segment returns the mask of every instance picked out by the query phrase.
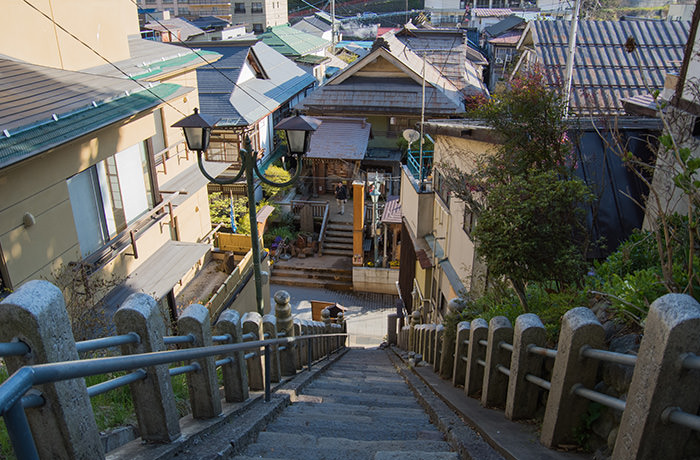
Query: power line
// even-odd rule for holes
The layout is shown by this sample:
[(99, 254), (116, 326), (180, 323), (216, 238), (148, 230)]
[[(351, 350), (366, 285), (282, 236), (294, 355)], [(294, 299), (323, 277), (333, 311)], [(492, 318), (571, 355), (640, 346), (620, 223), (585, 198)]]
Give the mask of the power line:
[[(244, 88), (239, 85), (211, 62), (210, 62), (195, 49), (181, 39), (157, 19), (149, 15), (149, 18), (156, 22), (161, 27), (167, 31), (171, 37), (176, 37), (179, 43), (180, 43), (196, 55), (209, 66), (216, 71), (236, 87), (242, 91), (256, 102), (262, 106), (266, 105), (264, 104)], [(138, 10), (147, 15), (149, 14), (145, 10), (139, 6), (136, 0), (130, 0), (138, 9)]]
[(51, 22), (57, 27), (87, 48), (129, 79), (137, 84), (157, 98), (157, 99), (171, 107), (184, 116), (187, 116), (183, 112), (158, 95), (153, 91), (138, 80), (129, 75), (96, 50), (69, 31), (64, 27), (56, 22), (56, 21), (27, 0), (23, 0), (27, 5), (49, 20)]

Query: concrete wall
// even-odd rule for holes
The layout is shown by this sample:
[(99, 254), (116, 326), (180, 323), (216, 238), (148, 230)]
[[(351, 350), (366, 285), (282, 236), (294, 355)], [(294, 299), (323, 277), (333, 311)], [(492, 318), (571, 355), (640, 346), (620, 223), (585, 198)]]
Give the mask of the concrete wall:
[(396, 285), (399, 277), (399, 269), (391, 269), (367, 267), (353, 267), (353, 289), (356, 291), (382, 293), (397, 295)]
[(52, 21), (69, 31), (112, 62), (129, 58), (127, 35), (139, 34), (137, 8), (132, 2), (119, 0), (101, 0), (97, 2), (80, 0), (38, 0), (31, 3), (52, 19), (47, 18), (20, 0), (8, 0), (3, 2), (3, 13), (0, 19), (0, 28), (5, 38), (0, 41), (0, 53), (21, 59), (27, 62), (70, 70), (78, 70), (105, 64), (103, 59), (53, 24)]

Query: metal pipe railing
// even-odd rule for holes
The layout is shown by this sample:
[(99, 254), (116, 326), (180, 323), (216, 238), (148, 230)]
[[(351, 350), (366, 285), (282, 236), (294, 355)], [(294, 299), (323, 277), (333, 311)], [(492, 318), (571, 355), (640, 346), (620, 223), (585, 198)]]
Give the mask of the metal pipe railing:
[(682, 367), (686, 369), (695, 370), (700, 370), (700, 356), (698, 356), (693, 353), (688, 353), (682, 356)]
[(638, 357), (635, 355), (626, 354), (599, 349), (594, 349), (588, 346), (583, 346), (580, 353), (582, 357), (590, 358), (612, 363), (631, 366), (635, 365)]
[(573, 393), (589, 400), (620, 411), (624, 411), (626, 405), (625, 401), (586, 388), (582, 384), (577, 384), (572, 387)]
[(195, 343), (195, 337), (191, 334), (183, 336), (167, 336), (163, 337), (164, 345), (183, 344)]
[(537, 346), (533, 344), (527, 345), (527, 351), (530, 353), (547, 357), (552, 358), (556, 358), (557, 354), (557, 350), (541, 347)]
[(171, 377), (191, 372), (197, 372), (201, 370), (201, 366), (195, 362), (188, 365), (181, 366), (169, 369), (169, 374)]
[(664, 423), (674, 423), (696, 431), (700, 431), (700, 416), (685, 412), (679, 407), (669, 407), (663, 411), (661, 418)]
[(232, 341), (232, 336), (229, 334), (226, 334), (222, 335), (212, 336), (212, 341), (215, 342), (228, 342)]
[(30, 351), (29, 346), (22, 342), (9, 342), (7, 343), (0, 343), (0, 357), (13, 356), (21, 356), (29, 353)]
[(140, 338), (138, 334), (134, 332), (130, 332), (130, 333), (122, 335), (101, 338), (76, 342), (76, 348), (79, 353), (98, 350), (127, 344), (138, 343), (140, 342)]
[(525, 379), (529, 382), (534, 384), (548, 391), (551, 389), (551, 382), (531, 374), (526, 374)]
[(123, 376), (91, 386), (87, 388), (88, 396), (93, 397), (142, 379), (146, 377), (147, 373), (144, 369), (138, 369), (138, 370)]
[(497, 370), (503, 374), (509, 377), (510, 377), (510, 371), (507, 367), (500, 364), (497, 364), (496, 367)]
[(505, 342), (499, 342), (499, 347), (510, 352), (513, 352), (513, 345)]

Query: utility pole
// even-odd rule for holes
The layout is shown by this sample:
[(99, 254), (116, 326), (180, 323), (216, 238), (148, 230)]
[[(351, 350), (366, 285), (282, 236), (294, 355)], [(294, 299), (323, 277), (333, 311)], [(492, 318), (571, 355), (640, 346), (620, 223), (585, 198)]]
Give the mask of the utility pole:
[(331, 23), (332, 31), (331, 29), (332, 35), (331, 41), (332, 43), (332, 47), (333, 47), (337, 44), (336, 37), (336, 28), (335, 7), (335, 0), (331, 0)]
[(565, 76), (566, 79), (564, 89), (564, 118), (568, 118), (568, 113), (571, 95), (571, 90), (573, 75), (573, 67), (575, 55), (579, 11), (580, 11), (581, 0), (576, 0), (569, 35), (568, 53)]

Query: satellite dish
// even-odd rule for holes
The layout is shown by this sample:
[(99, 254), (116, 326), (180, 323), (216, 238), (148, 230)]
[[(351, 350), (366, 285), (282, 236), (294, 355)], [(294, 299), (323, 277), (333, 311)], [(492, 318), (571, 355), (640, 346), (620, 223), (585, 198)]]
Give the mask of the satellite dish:
[(403, 131), (403, 136), (409, 143), (410, 144), (416, 141), (420, 138), (420, 133), (413, 129), (407, 129)]

